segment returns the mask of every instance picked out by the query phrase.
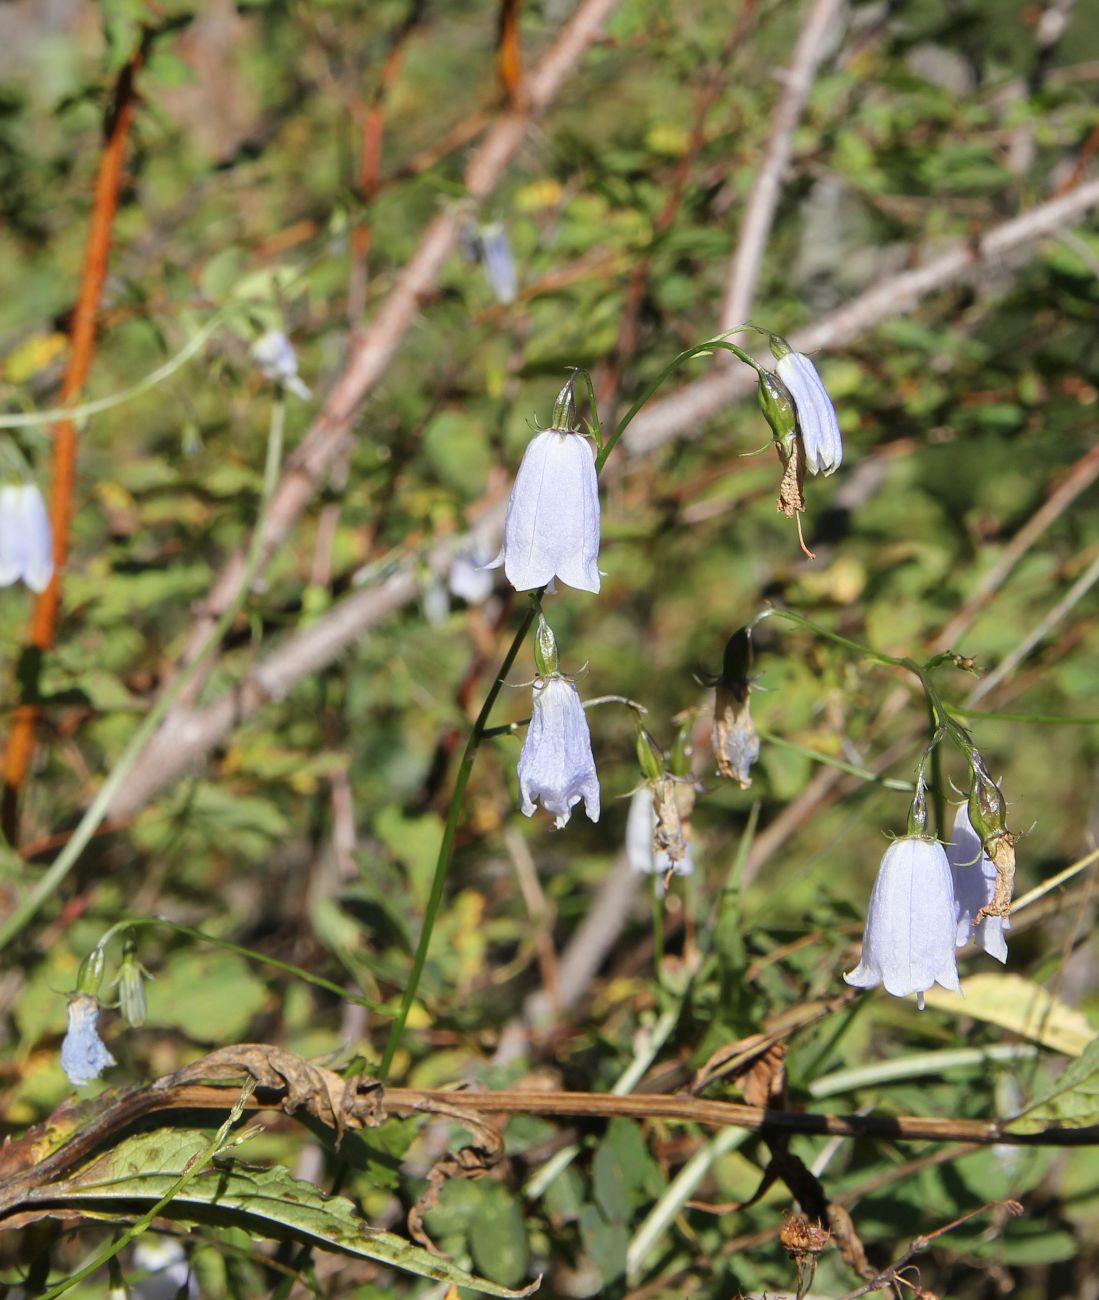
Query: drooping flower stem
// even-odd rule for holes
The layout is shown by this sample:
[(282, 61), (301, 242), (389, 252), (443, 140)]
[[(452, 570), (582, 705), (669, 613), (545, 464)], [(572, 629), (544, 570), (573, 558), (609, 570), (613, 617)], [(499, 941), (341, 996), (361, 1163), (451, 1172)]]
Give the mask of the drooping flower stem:
[(401, 1040), (407, 1019), (416, 996), (442, 900), (446, 880), (452, 859), (459, 817), (478, 748), (487, 731), (487, 722), (506, 677), (540, 609), (540, 593), (536, 593), (508, 648), (468, 737), (457, 773), (419, 939), (399, 1009), (392, 1025), (379, 1069), (379, 1079), (385, 1080)]
[(60, 853), (34, 887), (0, 926), (0, 949), (6, 946), (37, 913), (39, 909), (65, 879), (106, 816), (112, 801), (151, 737), (176, 701), (201, 669), (208, 655), (224, 638), (248, 596), (261, 559), (268, 506), (279, 480), (283, 450), (285, 423), (285, 405), (283, 391), (279, 387), (272, 407), (260, 504), (238, 593), (220, 617), (191, 663), (175, 678), (153, 706), (131, 739)]

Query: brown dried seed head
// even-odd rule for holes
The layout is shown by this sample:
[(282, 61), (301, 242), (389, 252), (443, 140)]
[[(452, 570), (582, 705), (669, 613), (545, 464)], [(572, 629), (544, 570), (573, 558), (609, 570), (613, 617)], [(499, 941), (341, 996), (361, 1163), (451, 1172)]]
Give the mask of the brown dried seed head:
[(820, 1254), (831, 1245), (831, 1232), (817, 1221), (812, 1222), (801, 1216), (793, 1216), (783, 1225), (779, 1235), (781, 1243), (788, 1253), (795, 1256)]

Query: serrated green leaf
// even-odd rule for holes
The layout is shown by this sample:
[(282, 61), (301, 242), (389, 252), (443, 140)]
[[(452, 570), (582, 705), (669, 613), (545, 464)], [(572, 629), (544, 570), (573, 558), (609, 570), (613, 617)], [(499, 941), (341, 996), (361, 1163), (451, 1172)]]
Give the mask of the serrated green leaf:
[(1051, 1087), (1034, 1101), (1023, 1114), (1008, 1126), (1013, 1132), (1032, 1132), (1052, 1124), (1076, 1128), (1099, 1123), (1099, 1035), (1088, 1044), (1084, 1052), (1061, 1073)]
[[(374, 1260), (393, 1268), (494, 1296), (527, 1296), (537, 1289), (538, 1282), (518, 1291), (480, 1278), (391, 1233), (370, 1227), (349, 1199), (339, 1196), (327, 1197), (310, 1184), (294, 1178), (284, 1168), (256, 1169), (225, 1160), (193, 1177), (164, 1211), (172, 1218), (242, 1228), (256, 1236), (301, 1242)], [(70, 1179), (38, 1188), (29, 1195), (27, 1208), (73, 1209), (108, 1218), (133, 1219), (135, 1205), (153, 1204), (166, 1195), (188, 1163), (208, 1149), (210, 1134), (201, 1130), (161, 1129), (135, 1136), (90, 1161)]]

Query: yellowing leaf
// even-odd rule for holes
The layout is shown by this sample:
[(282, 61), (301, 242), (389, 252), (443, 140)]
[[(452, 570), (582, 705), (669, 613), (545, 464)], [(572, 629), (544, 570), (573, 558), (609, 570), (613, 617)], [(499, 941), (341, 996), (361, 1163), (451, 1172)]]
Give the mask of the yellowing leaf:
[(63, 334), (55, 332), (47, 334), (35, 334), (21, 344), (8, 355), (4, 368), (5, 379), (14, 384), (22, 384), (49, 366), (67, 346), (67, 337)]
[(1052, 1049), (1073, 1056), (1080, 1056), (1096, 1033), (1084, 1015), (1020, 975), (1011, 973), (985, 973), (963, 979), (964, 996), (936, 987), (926, 993), (926, 1002), (932, 1007), (999, 1025)]

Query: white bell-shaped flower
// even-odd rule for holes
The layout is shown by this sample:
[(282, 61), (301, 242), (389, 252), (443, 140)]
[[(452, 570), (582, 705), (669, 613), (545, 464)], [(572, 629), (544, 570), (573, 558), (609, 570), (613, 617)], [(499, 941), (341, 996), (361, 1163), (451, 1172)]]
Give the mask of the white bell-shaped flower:
[(776, 373), (788, 390), (794, 402), (806, 457), (806, 468), (812, 473), (832, 474), (842, 462), (843, 452), (841, 436), (835, 410), (815, 365), (807, 355), (790, 352), (776, 361)]
[(1003, 963), (1007, 958), (1006, 930), (1010, 929), (1010, 917), (988, 915), (974, 926), (975, 919), (979, 912), (993, 900), (997, 876), (996, 866), (983, 851), (980, 838), (972, 826), (966, 804), (962, 803), (958, 808), (947, 853), (951, 868), (957, 913), (956, 944), (960, 947), (974, 939), (991, 956)]
[(490, 567), (503, 565), (507, 579), (519, 592), (543, 587), (556, 577), (576, 589), (598, 592), (600, 588), (598, 561), (600, 541), (600, 511), (597, 476), (591, 448), (583, 434), (550, 428), (533, 437), (525, 451), (508, 504), (502, 549)]
[(598, 821), (600, 813), (600, 788), (592, 752), (587, 718), (576, 686), (561, 675), (554, 673), (535, 679), (532, 714), (518, 763), (518, 773), (522, 812), (528, 817), (534, 814), (536, 802), (555, 815), (557, 829), (563, 827), (569, 820), (572, 808), (583, 798), (585, 811), (591, 821)]
[(311, 398), (311, 391), (298, 375), (298, 361), (294, 348), (286, 334), (278, 330), (268, 330), (254, 344), (252, 350), (253, 359), (263, 375), (303, 400)]
[(951, 991), (960, 989), (955, 955), (957, 918), (950, 865), (944, 848), (938, 841), (916, 835), (896, 839), (884, 853), (869, 904), (861, 959), (856, 969), (843, 976), (848, 984), (865, 988), (883, 984), (888, 992), (901, 998), (915, 992), (922, 1010), (925, 991), (937, 983)]
[(52, 533), (48, 513), (40, 491), (33, 483), (25, 482), (0, 486), (0, 586), (9, 585), (21, 579), (33, 592), (40, 593), (48, 586), (53, 574), (53, 550)]
[(61, 1046), (60, 1059), (61, 1065), (70, 1082), (75, 1086), (80, 1086), (97, 1079), (104, 1069), (117, 1063), (99, 1036), (98, 1029), (99, 1004), (95, 998), (86, 994), (78, 994), (71, 998), (68, 1007), (68, 1029)]

